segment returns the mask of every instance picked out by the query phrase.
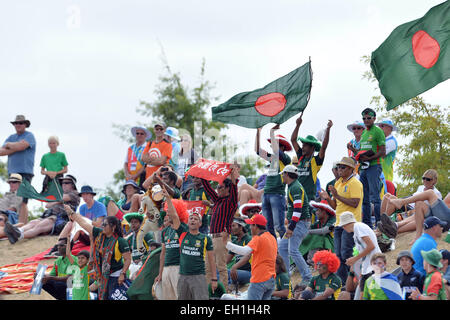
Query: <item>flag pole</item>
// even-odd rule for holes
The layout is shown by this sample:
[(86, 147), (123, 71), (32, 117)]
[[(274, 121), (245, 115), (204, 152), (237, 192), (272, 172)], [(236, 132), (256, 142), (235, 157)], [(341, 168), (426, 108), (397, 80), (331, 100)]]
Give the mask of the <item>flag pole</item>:
[(54, 182), (59, 195), (61, 198), (62, 201), (63, 195), (61, 193), (61, 191), (59, 187), (59, 185), (55, 180), (57, 179), (53, 178), (52, 181)]

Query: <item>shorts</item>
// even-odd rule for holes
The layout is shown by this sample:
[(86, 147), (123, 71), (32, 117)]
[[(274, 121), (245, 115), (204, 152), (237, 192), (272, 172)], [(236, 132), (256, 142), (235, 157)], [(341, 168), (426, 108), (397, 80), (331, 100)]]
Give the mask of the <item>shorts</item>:
[(440, 199), (438, 199), (433, 205), (429, 206), (429, 210), (428, 211), (425, 215), (425, 219), (426, 218), (431, 215), (436, 217), (443, 221), (447, 222), (447, 229), (450, 224), (450, 208), (448, 208), (444, 201)]

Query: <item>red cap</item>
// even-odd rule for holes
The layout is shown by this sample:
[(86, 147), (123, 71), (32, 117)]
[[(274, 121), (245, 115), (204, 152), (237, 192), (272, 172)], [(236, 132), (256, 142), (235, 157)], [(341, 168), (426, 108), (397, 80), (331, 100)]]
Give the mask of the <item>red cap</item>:
[(257, 225), (266, 226), (267, 222), (266, 218), (263, 215), (259, 214), (254, 214), (251, 219), (245, 219), (245, 222), (250, 225)]

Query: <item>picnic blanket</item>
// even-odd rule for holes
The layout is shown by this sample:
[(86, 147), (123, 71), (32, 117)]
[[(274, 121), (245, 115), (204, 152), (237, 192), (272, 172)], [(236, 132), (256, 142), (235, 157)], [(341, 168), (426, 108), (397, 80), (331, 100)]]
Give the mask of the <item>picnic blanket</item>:
[[(45, 257), (51, 250), (51, 248), (48, 249), (42, 252), (22, 260), (22, 263), (28, 263), (40, 261), (46, 259), (51, 259), (56, 257)], [(73, 255), (77, 255), (80, 251), (85, 250), (90, 251), (90, 246), (87, 246), (80, 242), (76, 242), (78, 243), (75, 243), (72, 249), (72, 253)]]
[(0, 294), (15, 294), (20, 293), (29, 292), (33, 284), (34, 279), (34, 275), (37, 269), (38, 263), (34, 263), (28, 264), (18, 263), (20, 264), (14, 264), (6, 265), (0, 268), (0, 272), (4, 275), (0, 280)]

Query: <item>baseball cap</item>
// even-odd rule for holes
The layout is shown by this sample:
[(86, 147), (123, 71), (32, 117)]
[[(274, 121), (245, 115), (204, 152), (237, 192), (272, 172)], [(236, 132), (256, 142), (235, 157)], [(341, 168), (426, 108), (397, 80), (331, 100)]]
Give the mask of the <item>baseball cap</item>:
[(287, 173), (292, 173), (297, 175), (299, 174), (298, 171), (297, 167), (294, 167), (296, 166), (289, 164), (291, 165), (287, 165), (280, 173), (281, 174), (286, 172)]
[(255, 225), (266, 226), (267, 222), (266, 218), (263, 215), (259, 214), (254, 214), (251, 219), (245, 219), (245, 223), (249, 224), (250, 225)]
[(424, 229), (426, 230), (431, 228), (438, 224), (442, 226), (444, 229), (447, 225), (447, 223), (441, 220), (435, 216), (431, 216), (427, 218), (426, 218), (423, 225), (424, 225)]

